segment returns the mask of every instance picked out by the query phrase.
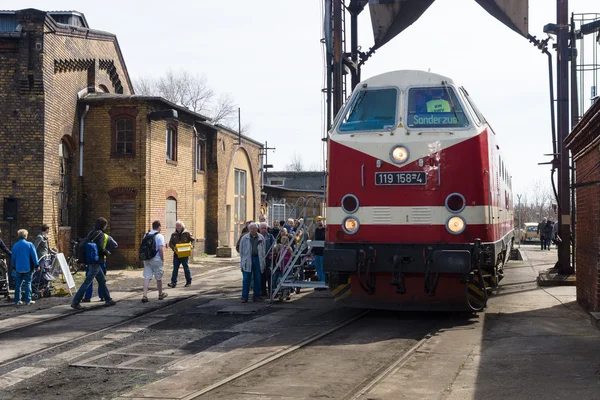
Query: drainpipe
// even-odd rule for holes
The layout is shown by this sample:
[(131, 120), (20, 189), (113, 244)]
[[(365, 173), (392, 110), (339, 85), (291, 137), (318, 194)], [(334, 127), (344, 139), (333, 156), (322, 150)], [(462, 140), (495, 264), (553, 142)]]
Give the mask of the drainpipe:
[(82, 178), (83, 176), (83, 157), (84, 135), (84, 121), (87, 114), (89, 110), (89, 105), (86, 105), (84, 110), (80, 118), (80, 123), (79, 146), (79, 177)]

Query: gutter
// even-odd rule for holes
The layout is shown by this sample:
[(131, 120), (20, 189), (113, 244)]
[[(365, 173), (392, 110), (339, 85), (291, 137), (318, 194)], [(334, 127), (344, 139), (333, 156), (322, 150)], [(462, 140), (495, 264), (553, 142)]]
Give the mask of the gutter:
[(79, 177), (83, 177), (83, 162), (84, 130), (84, 121), (87, 114), (89, 110), (89, 105), (86, 105), (84, 110), (80, 118), (79, 147)]

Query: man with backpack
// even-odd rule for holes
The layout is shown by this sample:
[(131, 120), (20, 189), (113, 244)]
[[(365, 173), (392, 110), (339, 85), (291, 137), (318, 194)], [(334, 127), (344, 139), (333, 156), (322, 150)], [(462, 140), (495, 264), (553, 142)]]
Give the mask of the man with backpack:
[(158, 295), (158, 300), (162, 300), (169, 295), (162, 290), (162, 279), (164, 272), (164, 259), (165, 241), (164, 236), (160, 234), (161, 228), (161, 223), (155, 220), (152, 224), (152, 229), (146, 234), (142, 240), (139, 251), (139, 256), (144, 265), (144, 269), (143, 276), (144, 280), (143, 287), (143, 296), (141, 301), (145, 303), (149, 301), (147, 295), (149, 284), (154, 275), (157, 283)]
[(111, 299), (109, 291), (106, 285), (106, 279), (102, 270), (102, 266), (105, 257), (111, 254), (105, 247), (105, 240), (104, 231), (106, 230), (108, 223), (106, 219), (101, 217), (95, 222), (93, 230), (88, 233), (87, 237), (80, 242), (79, 253), (79, 259), (84, 261), (86, 265), (86, 278), (75, 295), (71, 304), (71, 307), (77, 310), (82, 310), (81, 302), (87, 289), (95, 278), (97, 280), (99, 288), (104, 294), (104, 301), (107, 306), (112, 306), (117, 303)]

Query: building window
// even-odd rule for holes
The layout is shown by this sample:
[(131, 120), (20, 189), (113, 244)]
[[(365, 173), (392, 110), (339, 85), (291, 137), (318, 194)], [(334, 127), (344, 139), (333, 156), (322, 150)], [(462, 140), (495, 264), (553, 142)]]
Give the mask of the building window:
[(133, 119), (129, 118), (123, 118), (116, 120), (116, 149), (115, 153), (120, 154), (133, 154), (134, 143), (133, 142)]
[(199, 171), (204, 171), (204, 143), (200, 140), (197, 141), (196, 152), (196, 170)]
[(172, 161), (177, 161), (177, 130), (175, 126), (169, 125), (166, 130), (166, 159)]
[(110, 234), (115, 240), (119, 244), (119, 248), (133, 248), (136, 235), (136, 214), (135, 199), (128, 196), (119, 196), (111, 198), (110, 209)]
[(128, 157), (135, 156), (136, 130), (136, 117), (138, 113), (138, 110), (132, 107), (118, 107), (109, 111), (111, 118), (111, 156), (116, 157)]
[(70, 183), (71, 165), (71, 159), (69, 149), (65, 141), (61, 141), (59, 148), (59, 159), (60, 175), (58, 199), (59, 217), (59, 226), (66, 226), (70, 225), (69, 215), (70, 197), (71, 193), (70, 192), (71, 187)]
[(234, 172), (234, 220), (235, 224), (234, 241), (237, 242), (246, 220), (246, 198), (247, 188), (246, 186), (247, 178), (245, 170), (235, 169)]
[(284, 186), (284, 179), (280, 178), (269, 178), (268, 180), (268, 184), (272, 186)]

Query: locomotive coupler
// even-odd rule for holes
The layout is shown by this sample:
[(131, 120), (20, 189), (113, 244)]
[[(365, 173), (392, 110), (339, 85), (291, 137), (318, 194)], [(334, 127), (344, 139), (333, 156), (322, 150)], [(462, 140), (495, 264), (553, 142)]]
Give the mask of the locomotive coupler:
[(439, 280), (439, 272), (433, 273), (430, 272), (430, 268), (433, 263), (433, 258), (424, 248), (423, 254), (425, 266), (424, 289), (425, 293), (430, 294), (428, 295), (434, 296)]
[[(375, 261), (374, 250), (371, 246), (366, 253), (362, 248), (358, 253), (357, 266), (357, 274), (358, 282), (362, 289), (369, 294), (373, 294), (375, 291), (375, 284), (374, 284), (371, 272), (371, 268)], [(364, 283), (361, 276), (362, 274), (362, 269), (366, 270), (365, 271)]]

